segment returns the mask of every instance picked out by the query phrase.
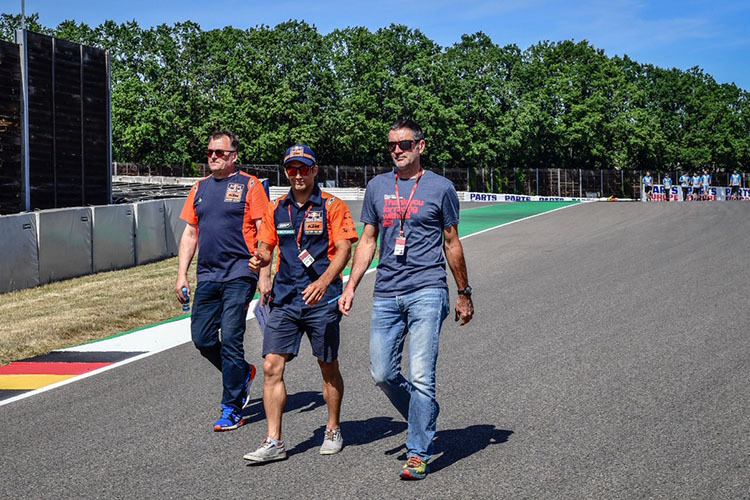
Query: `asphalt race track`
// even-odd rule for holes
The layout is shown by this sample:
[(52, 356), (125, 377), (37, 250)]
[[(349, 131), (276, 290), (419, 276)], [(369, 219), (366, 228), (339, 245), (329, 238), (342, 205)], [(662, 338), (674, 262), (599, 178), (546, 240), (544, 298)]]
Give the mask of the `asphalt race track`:
[[(244, 498), (410, 498), (609, 499), (613, 498), (750, 499), (750, 309), (748, 303), (750, 276), (750, 204), (746, 202), (709, 202), (701, 203), (585, 203), (463, 239), (477, 314), (468, 326), (458, 328), (450, 318), (443, 329), (438, 371), (438, 396), (441, 406), (432, 472), (423, 482), (399, 481), (406, 425), (369, 378), (367, 349), (373, 273), (364, 277), (352, 316), (342, 321), (341, 365), (346, 385), (343, 410), (344, 451), (331, 457), (318, 455), (326, 416), (318, 369), (304, 340), (299, 357), (287, 366), (288, 397), (283, 434), (290, 452), (286, 461), (257, 466), (247, 465), (241, 455), (257, 446), (266, 434), (260, 398), (262, 374), (254, 384), (255, 401), (245, 410), (249, 424), (233, 432), (215, 433), (210, 429), (220, 406), (219, 376), (189, 343), (72, 384), (0, 407), (2, 463), (0, 470), (0, 498)], [(247, 331), (247, 359), (259, 364), (261, 337), (254, 326)]]

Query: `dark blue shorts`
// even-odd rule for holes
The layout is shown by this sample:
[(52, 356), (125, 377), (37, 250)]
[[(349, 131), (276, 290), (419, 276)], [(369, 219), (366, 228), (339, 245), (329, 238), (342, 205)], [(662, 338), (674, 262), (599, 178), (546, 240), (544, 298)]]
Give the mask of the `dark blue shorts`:
[(265, 326), (263, 344), (263, 356), (270, 353), (277, 354), (289, 354), (291, 359), (298, 355), (301, 341), (303, 334), (307, 334), (311, 344), (313, 355), (323, 362), (332, 362), (337, 359), (340, 340), (339, 324), (342, 315), (338, 309), (338, 305), (335, 301), (330, 304), (323, 303), (311, 308), (300, 308), (288, 305), (272, 307)]

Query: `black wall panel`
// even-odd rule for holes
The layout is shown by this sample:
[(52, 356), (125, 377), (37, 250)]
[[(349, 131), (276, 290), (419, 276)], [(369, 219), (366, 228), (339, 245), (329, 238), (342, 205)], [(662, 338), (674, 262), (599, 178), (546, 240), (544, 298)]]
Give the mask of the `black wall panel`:
[[(21, 45), (0, 42), (0, 214), (15, 213), (26, 210), (111, 204), (110, 139), (109, 125), (110, 113), (108, 56), (105, 51), (26, 31), (20, 34)], [(26, 64), (27, 94), (28, 159), (24, 155), (24, 93), (23, 68)], [(27, 174), (29, 179), (28, 186), (23, 185)], [(29, 205), (25, 205), (27, 189)]]
[(55, 143), (57, 207), (83, 206), (83, 166), (81, 122), (81, 77), (80, 46), (71, 42), (56, 39), (54, 45), (54, 67)]
[(25, 201), (23, 181), (24, 176), (22, 156), (22, 86), (19, 45), (0, 40), (0, 97), (0, 131), (0, 214), (6, 214), (17, 213), (25, 210)]
[(26, 49), (28, 68), (28, 104), (30, 204), (32, 209), (57, 208), (56, 197), (55, 154), (54, 130), (55, 126), (53, 79), (53, 38), (27, 31)]
[(83, 151), (84, 205), (102, 205), (110, 203), (110, 182), (111, 176), (109, 158), (109, 101), (108, 97), (109, 83), (106, 51), (82, 46), (81, 58), (83, 79), (82, 84)]

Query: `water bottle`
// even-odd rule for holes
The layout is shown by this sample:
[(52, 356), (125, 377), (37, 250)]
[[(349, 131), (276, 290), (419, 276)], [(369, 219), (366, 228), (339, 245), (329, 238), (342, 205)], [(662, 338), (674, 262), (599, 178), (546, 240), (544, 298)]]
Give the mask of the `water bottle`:
[(183, 303), (182, 304), (182, 310), (185, 314), (186, 313), (190, 311), (189, 295), (187, 287), (183, 286), (181, 289), (183, 295), (187, 300)]

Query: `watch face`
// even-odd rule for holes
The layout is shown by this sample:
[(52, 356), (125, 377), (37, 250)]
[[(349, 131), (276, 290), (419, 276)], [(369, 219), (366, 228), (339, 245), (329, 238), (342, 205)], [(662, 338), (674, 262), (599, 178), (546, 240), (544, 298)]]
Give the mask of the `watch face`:
[(472, 290), (471, 286), (467, 286), (465, 289), (461, 290), (458, 291), (459, 294), (464, 295), (471, 295), (472, 291)]

